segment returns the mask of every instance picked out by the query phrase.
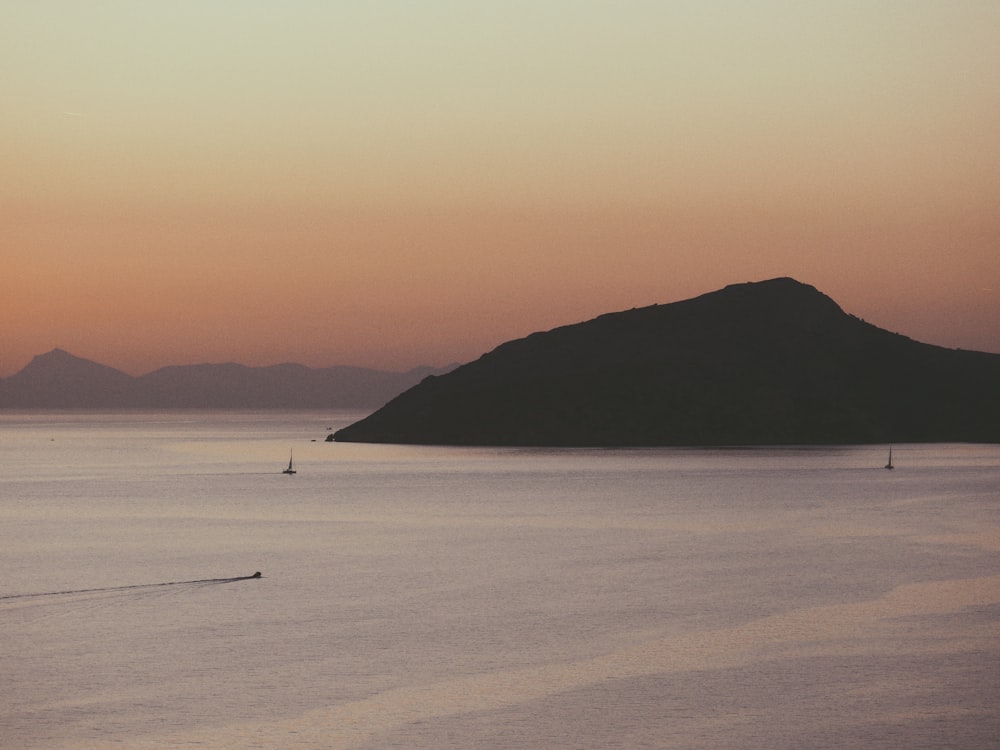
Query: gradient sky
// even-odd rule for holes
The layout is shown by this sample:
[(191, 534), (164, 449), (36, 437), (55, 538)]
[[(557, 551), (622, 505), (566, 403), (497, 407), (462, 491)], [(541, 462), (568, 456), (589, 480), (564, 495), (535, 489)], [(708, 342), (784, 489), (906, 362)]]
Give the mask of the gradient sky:
[(0, 8), (0, 377), (55, 346), (138, 375), (168, 364), (207, 362), (349, 364), (395, 369), (473, 359), (504, 341), (615, 310), (688, 298), (733, 283), (788, 275), (813, 285), (868, 322), (932, 344), (1000, 352), (1000, 4), (995, 0), (781, 0), (419, 0), (120, 0), (6, 0)]

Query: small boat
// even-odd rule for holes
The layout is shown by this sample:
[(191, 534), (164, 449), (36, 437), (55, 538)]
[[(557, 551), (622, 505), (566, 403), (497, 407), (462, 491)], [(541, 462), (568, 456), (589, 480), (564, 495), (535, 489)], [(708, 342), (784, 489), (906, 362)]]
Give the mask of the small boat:
[(293, 454), (290, 453), (290, 458), (289, 463), (287, 468), (282, 471), (283, 474), (294, 475), (296, 472), (293, 461)]
[(889, 451), (888, 462), (884, 468), (888, 470), (893, 470), (894, 468), (892, 461), (892, 448), (891, 445)]

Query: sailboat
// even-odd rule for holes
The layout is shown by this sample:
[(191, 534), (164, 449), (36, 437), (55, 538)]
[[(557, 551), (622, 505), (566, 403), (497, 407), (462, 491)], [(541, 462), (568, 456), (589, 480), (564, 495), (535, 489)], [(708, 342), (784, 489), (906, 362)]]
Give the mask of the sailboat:
[(283, 475), (284, 474), (292, 475), (296, 473), (293, 462), (293, 454), (294, 453), (290, 452), (290, 458), (289, 463), (287, 468), (282, 471)]
[(893, 470), (894, 468), (892, 461), (892, 448), (890, 445), (889, 451), (888, 462), (884, 468), (888, 470)]

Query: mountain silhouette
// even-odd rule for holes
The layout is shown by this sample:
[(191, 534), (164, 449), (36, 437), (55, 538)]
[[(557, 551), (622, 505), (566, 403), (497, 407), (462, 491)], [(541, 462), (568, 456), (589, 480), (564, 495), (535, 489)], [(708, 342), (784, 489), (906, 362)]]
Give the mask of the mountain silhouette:
[(148, 408), (172, 409), (305, 408), (375, 408), (429, 375), (447, 372), (449, 368), (418, 367), (402, 373), (347, 366), (315, 369), (296, 364), (254, 367), (231, 363), (165, 367), (138, 377), (73, 355), (59, 348), (35, 357), (22, 371), (0, 381), (0, 408), (89, 409)]
[(880, 329), (842, 311), (834, 301), (810, 286), (786, 277), (767, 281), (734, 285), (689, 300), (614, 313), (512, 341), (447, 374), (426, 379), (369, 416), (335, 433), (337, 441), (468, 445), (603, 446), (815, 444), (927, 441), (1000, 442), (1000, 355), (940, 348)]
[(134, 379), (125, 373), (110, 367), (77, 357), (59, 348), (35, 357), (28, 365), (16, 374), (0, 381), (0, 407), (87, 408), (99, 408), (117, 403), (128, 403), (134, 399)]

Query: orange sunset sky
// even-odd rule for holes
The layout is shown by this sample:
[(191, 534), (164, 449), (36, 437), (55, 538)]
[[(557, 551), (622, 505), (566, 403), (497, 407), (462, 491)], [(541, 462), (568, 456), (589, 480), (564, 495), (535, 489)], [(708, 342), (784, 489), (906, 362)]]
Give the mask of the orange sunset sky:
[(938, 345), (1000, 352), (1000, 4), (995, 0), (797, 0), (504, 0), (365, 0), (8, 0), (0, 5), (0, 376), (10, 375), (53, 346), (139, 375), (168, 364), (207, 362), (346, 364), (392, 369), (473, 359), (506, 340), (611, 311), (688, 298), (733, 283), (790, 275), (833, 297), (845, 310), (887, 329)]

